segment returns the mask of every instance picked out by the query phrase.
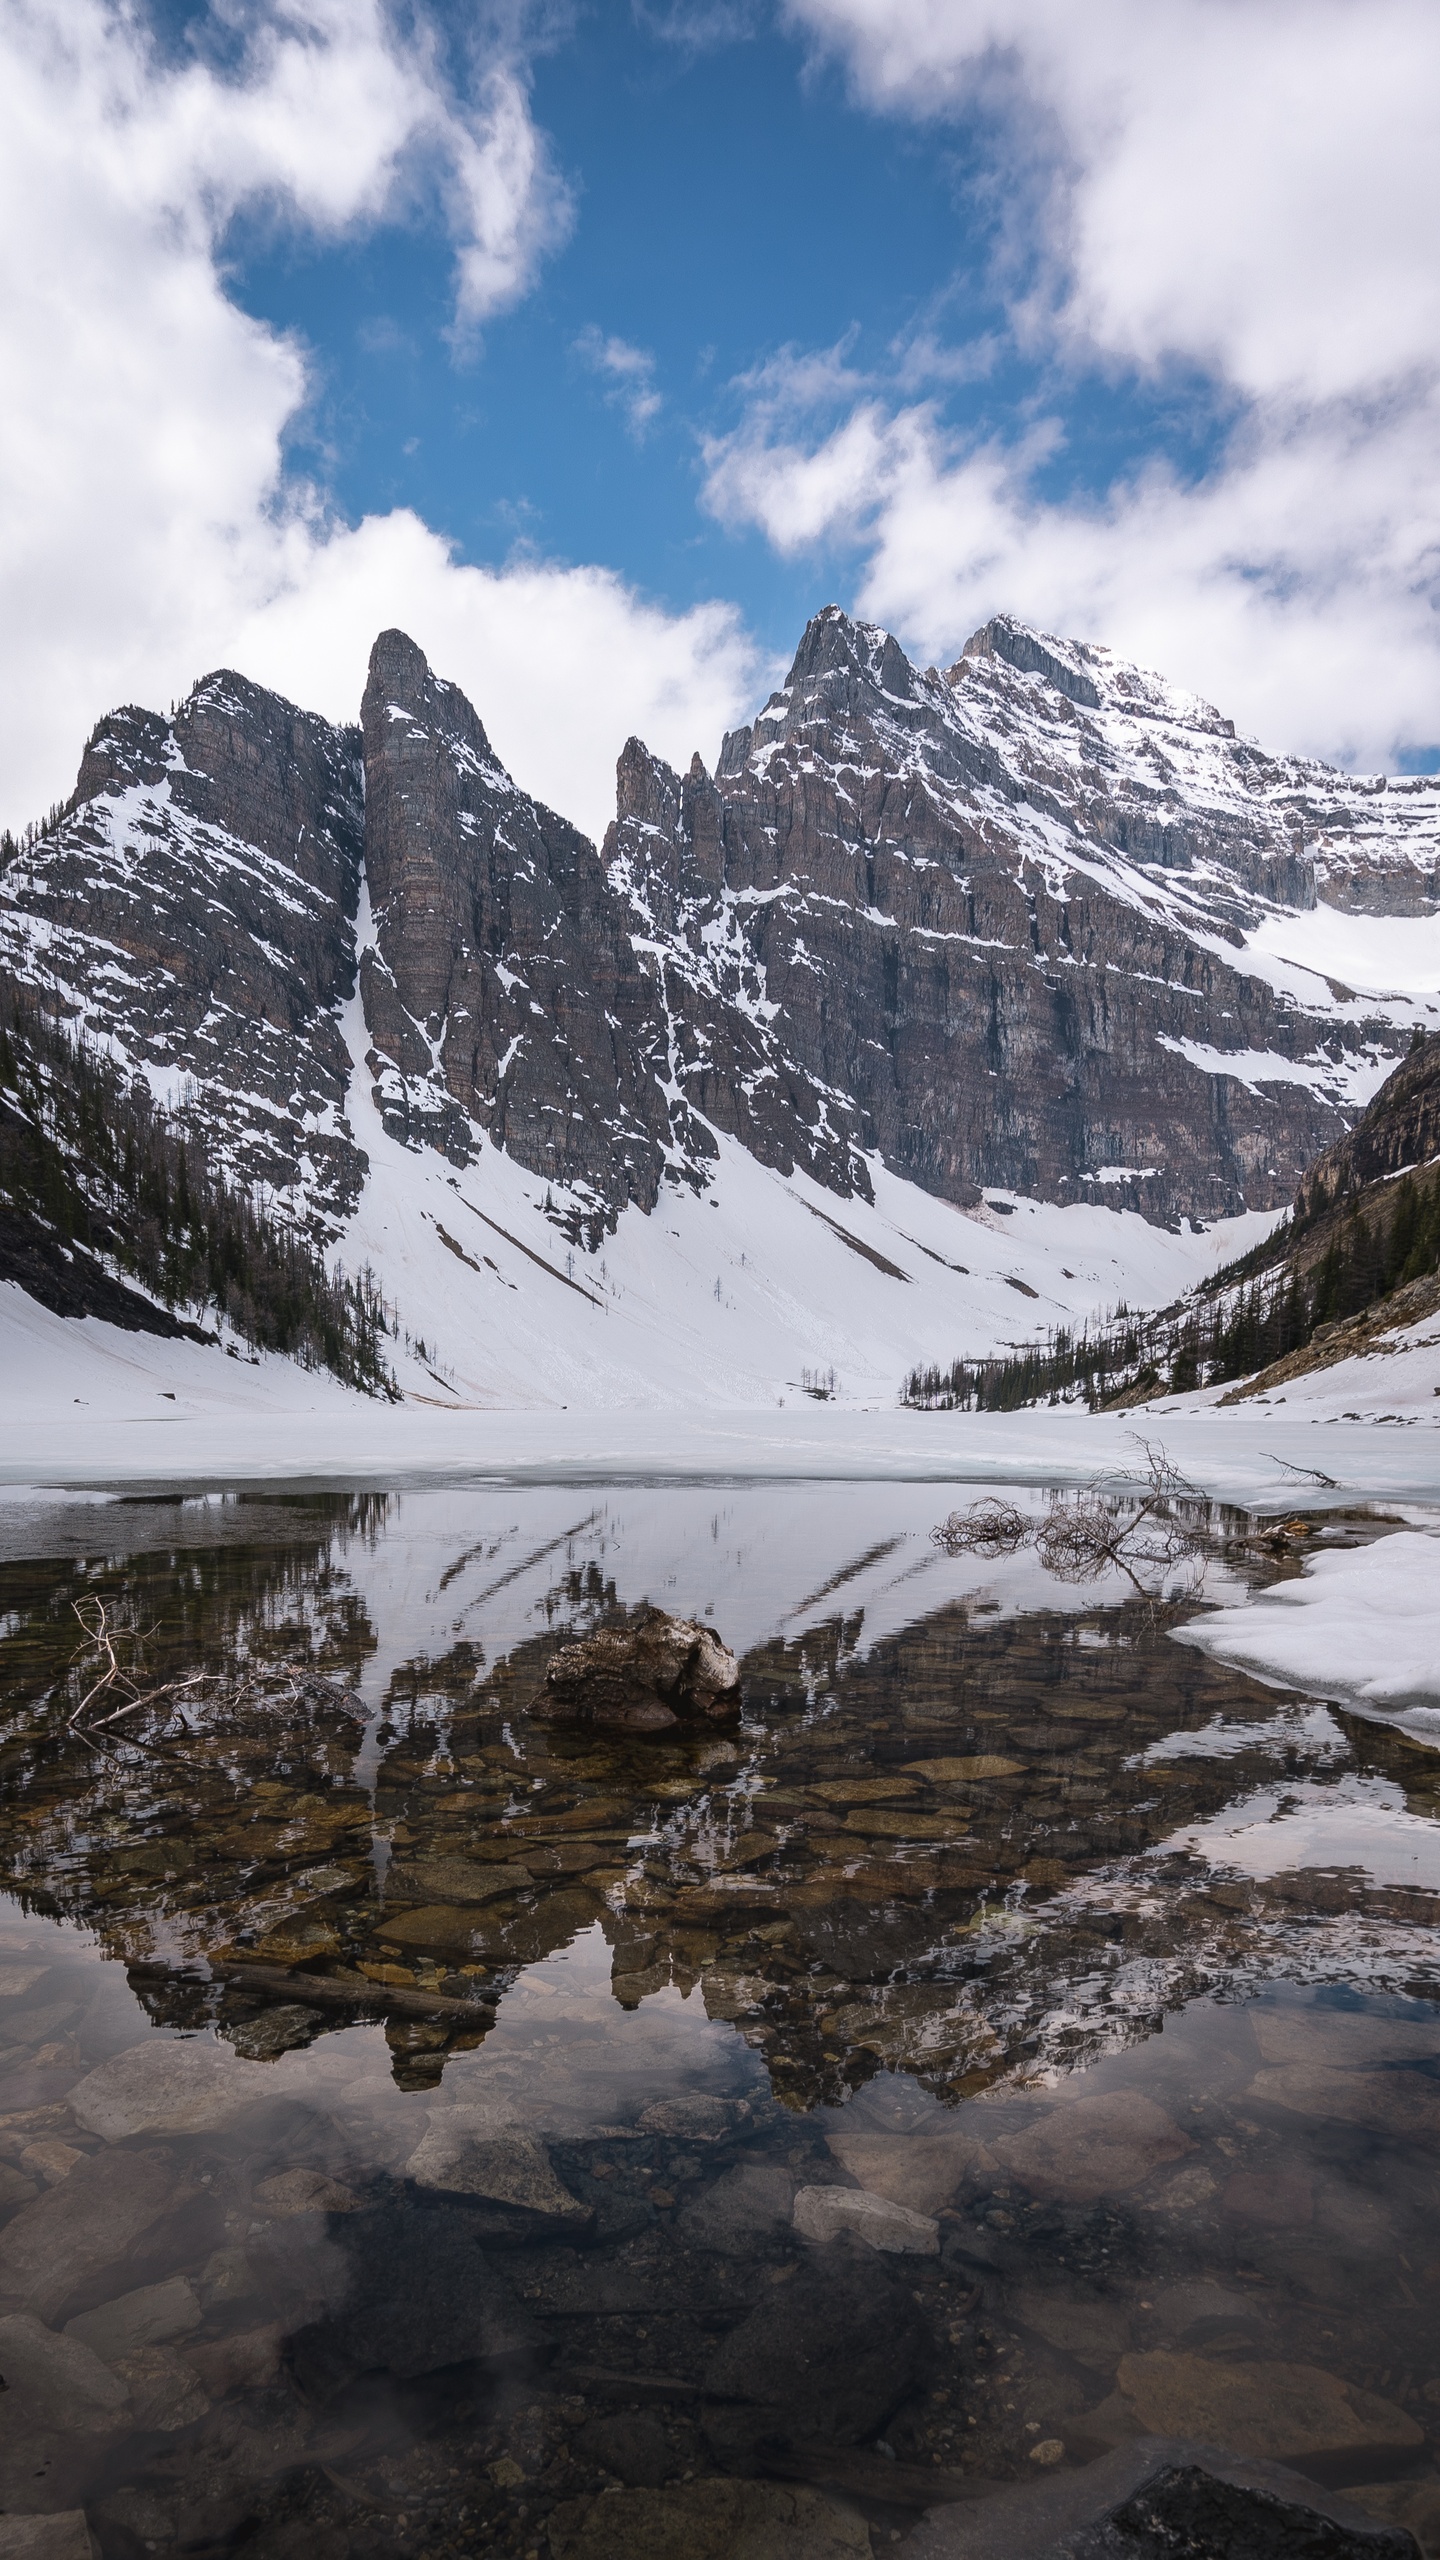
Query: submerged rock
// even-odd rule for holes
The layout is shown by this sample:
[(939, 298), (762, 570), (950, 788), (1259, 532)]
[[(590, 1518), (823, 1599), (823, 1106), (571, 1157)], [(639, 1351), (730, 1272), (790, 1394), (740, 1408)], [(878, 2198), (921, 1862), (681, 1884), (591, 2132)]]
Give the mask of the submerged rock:
[(385, 1888), (387, 1901), (403, 1899), (433, 1906), (481, 1904), (528, 1890), (533, 1882), (530, 1868), (514, 1860), (480, 1863), (457, 1854), (393, 1862), (386, 1874)]
[(141, 2347), (117, 2359), (112, 2369), (129, 2391), (133, 2422), (143, 2430), (164, 2434), (179, 2433), (203, 2417), (211, 2406), (210, 2398), (198, 2375), (184, 2355), (162, 2344)]
[(1087, 2414), (1086, 2431), (1111, 2440), (1129, 2435), (1184, 2435), (1227, 2446), (1236, 2456), (1303, 2461), (1322, 2455), (1417, 2451), (1424, 2443), (1424, 2431), (1403, 2409), (1323, 2368), (1277, 2361), (1222, 2362), (1206, 2355), (1157, 2350), (1120, 2357), (1115, 2394)]
[(95, 2287), (110, 2270), (130, 2268), (138, 2242), (180, 2201), (176, 2168), (165, 2153), (125, 2152), (82, 2159), (64, 2181), (15, 2214), (0, 2235), (0, 2302), (20, 2303), (48, 2319), (78, 2291)]
[(270, 2175), (258, 2183), (254, 2191), (254, 2202), (270, 2217), (286, 2218), (297, 2214), (345, 2212), (362, 2210), (360, 2198), (349, 2188), (312, 2169), (297, 2167)]
[(129, 2292), (65, 2323), (65, 2335), (78, 2340), (101, 2360), (110, 2363), (145, 2348), (169, 2342), (196, 2329), (203, 2319), (202, 2307), (191, 2283), (182, 2275)]
[(262, 2067), (236, 2060), (215, 2045), (155, 2038), (113, 2056), (82, 2079), (70, 2097), (71, 2110), (80, 2126), (111, 2143), (149, 2130), (185, 2134), (220, 2131), (249, 2105), (272, 2094), (272, 2085)]
[(947, 2130), (897, 2134), (842, 2130), (826, 2137), (830, 2152), (867, 2190), (920, 2214), (933, 2215), (948, 2204), (967, 2176), (994, 2172), (996, 2164), (990, 2151), (978, 2140)]
[(881, 2261), (846, 2236), (800, 2265), (792, 2276), (772, 2290), (720, 2344), (705, 2371), (706, 2431), (717, 2444), (757, 2437), (853, 2444), (874, 2435), (908, 2396), (917, 2372), (927, 2332), (908, 2283), (892, 2276)]
[(43, 2428), (67, 2434), (114, 2433), (128, 2424), (129, 2394), (125, 2383), (87, 2346), (76, 2338), (59, 2334), (27, 2313), (0, 2318), (0, 2372), (4, 2376), (8, 2426), (23, 2436), (27, 2429)]
[(548, 2531), (552, 2560), (869, 2560), (871, 2544), (868, 2526), (858, 2512), (843, 2510), (815, 2489), (748, 2480), (709, 2478), (665, 2489), (635, 2488), (562, 2504), (550, 2517)]
[(1183, 2156), (1193, 2147), (1188, 2137), (1161, 2108), (1141, 2092), (1124, 2089), (1075, 2099), (1061, 2105), (1021, 2133), (994, 2143), (995, 2156), (1035, 2196), (1085, 2204), (1139, 2186), (1159, 2169)]
[(650, 1608), (630, 1627), (608, 1629), (556, 1652), (547, 1671), (545, 1685), (530, 1712), (543, 1720), (576, 1722), (619, 1731), (660, 1731), (682, 1724), (725, 1720), (738, 1713), (740, 1704), (739, 1661), (709, 1626)]
[(1440, 2146), (1440, 2089), (1424, 2072), (1392, 2068), (1370, 2071), (1337, 2069), (1307, 2062), (1297, 2062), (1259, 2071), (1247, 2094), (1264, 2105), (1281, 2107), (1306, 2116), (1350, 2123), (1432, 2149)]
[(676, 2456), (662, 2420), (653, 2413), (638, 2410), (598, 2416), (581, 2429), (576, 2446), (585, 2459), (629, 2487), (658, 2488), (676, 2475)]
[(546, 2147), (532, 2136), (516, 2131), (500, 2131), (442, 2118), (430, 2127), (407, 2163), (407, 2175), (416, 2184), (435, 2193), (509, 2207), (562, 2227), (584, 2227), (591, 2221), (591, 2210), (556, 2179)]
[(699, 2091), (685, 2091), (649, 2103), (637, 2117), (637, 2127), (643, 2133), (710, 2143), (742, 2130), (750, 2121), (752, 2111), (747, 2101), (722, 2098)]
[(1408, 2530), (1376, 2521), (1310, 2481), (1269, 2462), (1241, 2463), (1212, 2445), (1184, 2440), (1146, 2439), (1074, 2472), (1004, 2490), (978, 2504), (933, 2510), (906, 2543), (909, 2560), (1054, 2560), (1180, 2560), (1180, 2555), (1223, 2554), (1225, 2560), (1420, 2560), (1419, 2547)]
[(796, 2184), (790, 2172), (771, 2163), (744, 2162), (725, 2173), (679, 2214), (677, 2229), (684, 2246), (702, 2248), (728, 2256), (747, 2257), (789, 2226)]
[(803, 2186), (794, 2199), (793, 2226), (804, 2238), (826, 2243), (842, 2232), (851, 2234), (872, 2248), (889, 2253), (935, 2256), (939, 2250), (938, 2222), (868, 2190), (830, 2185)]
[(96, 2560), (97, 2547), (82, 2508), (51, 2514), (7, 2514), (0, 2518), (0, 2560)]
[(528, 2315), (514, 2301), (502, 2267), (487, 2255), (481, 2234), (467, 2212), (440, 2213), (429, 2200), (416, 2206), (368, 2210), (339, 2220), (328, 2255), (340, 2280), (331, 2312), (292, 2335), (288, 2357), (307, 2398), (323, 2403), (358, 2373), (384, 2371), (408, 2380), (476, 2359), (505, 2364), (533, 2356), (539, 2343)]

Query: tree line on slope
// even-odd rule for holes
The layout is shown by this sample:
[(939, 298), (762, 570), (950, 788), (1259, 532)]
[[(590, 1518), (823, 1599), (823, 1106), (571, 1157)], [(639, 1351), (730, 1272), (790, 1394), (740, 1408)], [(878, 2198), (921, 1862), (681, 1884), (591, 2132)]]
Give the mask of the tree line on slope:
[(1188, 1391), (1245, 1378), (1309, 1344), (1324, 1326), (1346, 1322), (1411, 1281), (1440, 1269), (1440, 1179), (1422, 1185), (1409, 1172), (1385, 1187), (1389, 1200), (1350, 1193), (1324, 1251), (1306, 1265), (1297, 1253), (1306, 1232), (1288, 1224), (1244, 1257), (1211, 1276), (1188, 1301), (1146, 1318), (1120, 1307), (1103, 1325), (1074, 1334), (1064, 1327), (1009, 1356), (915, 1368), (905, 1380), (901, 1402), (923, 1410), (1007, 1411), (1042, 1402), (1082, 1401), (1094, 1411), (1122, 1395)]
[(247, 1343), (333, 1372), (342, 1382), (373, 1394), (395, 1394), (383, 1347), (391, 1326), (371, 1273), (334, 1275), (304, 1238), (209, 1166), (196, 1131), (162, 1113), (143, 1084), (129, 1082), (113, 1062), (44, 1014), (29, 990), (0, 971), (0, 1222), (8, 1228), (16, 1277), (46, 1265), (63, 1284), (86, 1262), (100, 1275), (122, 1274), (166, 1309), (213, 1309)]

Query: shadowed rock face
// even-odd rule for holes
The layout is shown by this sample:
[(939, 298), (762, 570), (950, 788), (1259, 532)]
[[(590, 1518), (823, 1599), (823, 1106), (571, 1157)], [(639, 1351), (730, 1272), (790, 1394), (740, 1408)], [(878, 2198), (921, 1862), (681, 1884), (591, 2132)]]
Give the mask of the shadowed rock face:
[(362, 971), (373, 1068), (386, 1123), (402, 1138), (438, 1145), (460, 1163), (471, 1155), (471, 1119), (525, 1165), (590, 1197), (601, 1225), (629, 1200), (654, 1205), (671, 1119), (651, 1066), (655, 1006), (595, 849), (575, 828), (519, 790), (496, 759), (477, 715), (458, 689), (435, 677), (413, 642), (391, 630), (376, 641), (363, 707), (367, 804), (366, 860), (376, 940)]
[(1440, 1153), (1440, 1039), (1433, 1035), (1421, 1041), (1387, 1081), (1353, 1130), (1311, 1165), (1295, 1197), (1294, 1216), (1297, 1229), (1321, 1215), (1327, 1207), (1377, 1181), (1383, 1181), (1406, 1169), (1429, 1166)]
[(1358, 1003), (1303, 1008), (1223, 956), (1274, 905), (1314, 906), (1318, 885), (1332, 902), (1399, 911), (1434, 902), (1436, 821), (1428, 801), (1377, 827), (1374, 787), (1235, 743), (1232, 723), (1096, 650), (1045, 642), (1003, 619), (986, 626), (948, 675), (914, 669), (891, 636), (828, 609), (809, 625), (784, 688), (723, 747), (713, 784), (697, 761), (683, 782), (632, 739), (619, 762), (619, 811), (604, 850), (671, 1019), (677, 1079), (699, 1108), (770, 1162), (787, 1161), (807, 1120), (813, 1170), (846, 1189), (851, 1145), (874, 1149), (906, 1177), (963, 1204), (989, 1183), (1057, 1198), (1124, 1198), (1157, 1217), (1279, 1205), (1307, 1161), (1343, 1128), (1351, 1067), (1400, 1040)]
[(363, 807), (358, 732), (336, 728), (227, 670), (203, 679), (172, 719), (129, 706), (108, 716), (87, 744), (68, 814), (7, 867), (0, 913), (0, 953), (21, 979), (57, 990), (64, 1008), (178, 1103), (190, 1086), (213, 1153), (240, 1181), (302, 1196), (323, 1233), (336, 1233), (357, 1203), (367, 1165), (343, 1118), (351, 1063), (338, 1016), (355, 983), (353, 925), (363, 857)]

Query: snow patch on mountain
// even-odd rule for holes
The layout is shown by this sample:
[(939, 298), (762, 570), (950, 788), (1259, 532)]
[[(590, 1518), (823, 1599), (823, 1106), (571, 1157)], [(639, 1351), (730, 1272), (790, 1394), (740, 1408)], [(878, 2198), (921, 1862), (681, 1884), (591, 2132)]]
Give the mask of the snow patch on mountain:
[(366, 1263), (382, 1274), (413, 1347), (394, 1345), (397, 1376), (406, 1393), (457, 1405), (713, 1408), (778, 1407), (816, 1394), (850, 1403), (891, 1403), (911, 1366), (1016, 1347), (1057, 1324), (1077, 1325), (1118, 1305), (1161, 1306), (1270, 1232), (1276, 1213), (1262, 1212), (1172, 1234), (1129, 1208), (1051, 1205), (992, 1188), (978, 1211), (961, 1211), (870, 1160), (873, 1199), (839, 1199), (802, 1170), (777, 1173), (720, 1130), (707, 1188), (667, 1181), (650, 1215), (632, 1203), (603, 1244), (588, 1252), (566, 1243), (574, 1203), (477, 1133), (473, 1161), (459, 1170), (433, 1151), (407, 1148), (388, 1133), (372, 1093), (363, 1013), (357, 997), (343, 1020), (355, 1063), (345, 1116), (370, 1165), (361, 1203), (337, 1250), (349, 1270)]
[(1440, 981), (1440, 915), (1364, 915), (1341, 910), (1320, 901), (1311, 910), (1268, 914), (1246, 935), (1246, 954), (1282, 959), (1361, 992), (1382, 996), (1412, 995), (1432, 998), (1426, 1010), (1433, 1016), (1439, 1009), (1434, 1000)]

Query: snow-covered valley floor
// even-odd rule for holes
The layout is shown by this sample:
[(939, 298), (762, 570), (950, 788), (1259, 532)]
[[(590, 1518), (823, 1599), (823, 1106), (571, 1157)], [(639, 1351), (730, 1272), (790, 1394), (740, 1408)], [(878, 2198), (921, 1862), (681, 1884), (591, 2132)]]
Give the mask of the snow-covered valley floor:
[[(1218, 1588), (1196, 1638), (1262, 1674), (1440, 1729), (1424, 1698), (1439, 1693), (1440, 1541), (1425, 1506), (1440, 1505), (1440, 1319), (1417, 1325), (1373, 1352), (1225, 1408), (1215, 1390), (1104, 1417), (1070, 1406), (1003, 1415), (913, 1413), (896, 1400), (911, 1365), (996, 1350), (1114, 1308), (1158, 1306), (1247, 1248), (1271, 1223), (1261, 1216), (1173, 1236), (1118, 1208), (1047, 1206), (996, 1192), (966, 1215), (875, 1168), (875, 1202), (844, 1201), (726, 1147), (710, 1191), (667, 1193), (651, 1219), (630, 1211), (597, 1255), (571, 1250), (544, 1211), (544, 1188), (491, 1149), (466, 1174), (401, 1149), (367, 1129), (375, 1175), (345, 1253), (380, 1267), (412, 1341), (395, 1345), (402, 1401), (377, 1403), (293, 1363), (56, 1318), (14, 1288), (0, 1288), (0, 1532), (66, 1488), (106, 1500), (133, 1489), (205, 1492), (262, 1485), (421, 1490), (482, 1503), (486, 1488), (656, 1488), (745, 1488), (767, 1511), (762, 1543), (791, 1551), (818, 1588), (863, 1552), (866, 1484), (917, 1487), (911, 1567), (934, 1555), (921, 1531), (970, 1488), (1112, 1480), (1137, 1466), (1139, 1439), (1157, 1441), (1200, 1490), (1260, 1510), (1404, 1504), (1411, 1526), (1375, 1547), (1328, 1555), (1270, 1599)], [(834, 1397), (818, 1402), (804, 1386), (834, 1371)], [(929, 1571), (914, 1583), (914, 1606), (928, 1606)]]
[[(706, 1189), (666, 1184), (651, 1215), (631, 1206), (595, 1252), (569, 1244), (559, 1220), (583, 1207), (487, 1144), (464, 1171), (389, 1138), (358, 1071), (348, 1105), (371, 1166), (360, 1207), (337, 1252), (347, 1270), (372, 1269), (400, 1323), (389, 1354), (407, 1407), (477, 1413), (788, 1411), (821, 1381), (841, 1408), (892, 1407), (911, 1367), (1013, 1349), (1059, 1327), (1102, 1321), (1119, 1305), (1161, 1307), (1256, 1243), (1275, 1222), (1268, 1212), (1171, 1232), (1116, 1204), (1061, 1207), (993, 1189), (975, 1210), (961, 1211), (872, 1162), (873, 1200), (839, 1197), (800, 1172), (781, 1176), (725, 1137)], [(294, 1421), (355, 1408), (362, 1437), (376, 1422), (375, 1407), (285, 1360), (260, 1360), (51, 1317), (13, 1288), (0, 1288), (0, 1357), (10, 1429), (31, 1437), (83, 1414), (90, 1424), (193, 1418), (221, 1431), (244, 1415)]]

